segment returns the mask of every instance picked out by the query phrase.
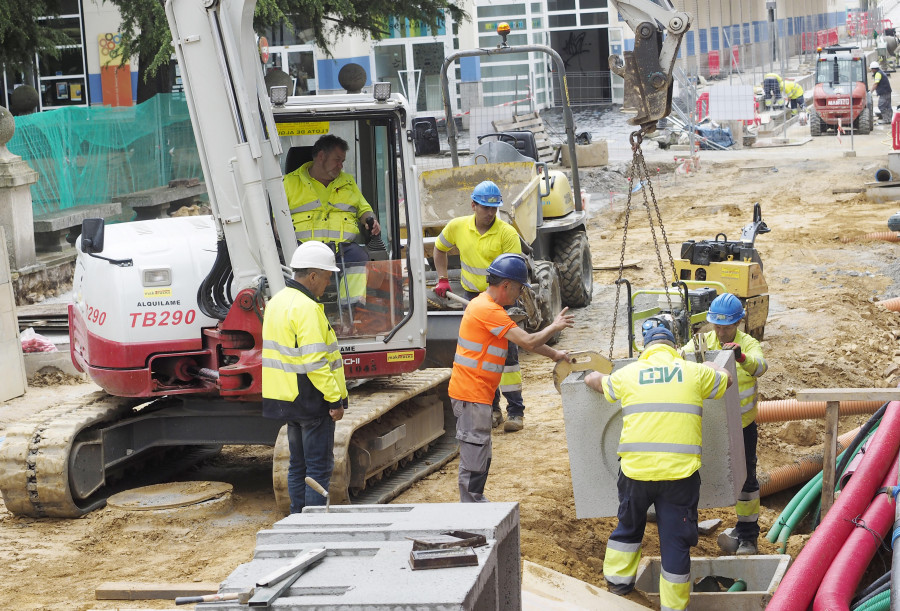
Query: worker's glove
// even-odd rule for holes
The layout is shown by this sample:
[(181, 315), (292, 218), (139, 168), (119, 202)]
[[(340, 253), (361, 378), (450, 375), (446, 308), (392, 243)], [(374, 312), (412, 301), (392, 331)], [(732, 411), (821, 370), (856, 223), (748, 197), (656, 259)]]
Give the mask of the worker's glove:
[(736, 362), (743, 363), (746, 359), (746, 355), (742, 353), (740, 345), (736, 343), (730, 342), (732, 343), (727, 343), (722, 346), (722, 350), (732, 350), (734, 353)]
[(440, 278), (437, 284), (433, 289), (436, 294), (442, 298), (446, 298), (447, 293), (451, 288), (448, 278)]

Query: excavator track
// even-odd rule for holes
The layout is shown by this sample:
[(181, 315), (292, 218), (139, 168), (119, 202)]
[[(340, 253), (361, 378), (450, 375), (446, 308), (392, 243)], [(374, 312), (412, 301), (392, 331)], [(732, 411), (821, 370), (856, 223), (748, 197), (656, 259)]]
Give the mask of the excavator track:
[[(411, 486), (414, 482), (439, 469), (457, 455), (458, 447), (455, 438), (455, 419), (449, 406), (447, 388), (451, 369), (430, 368), (383, 380), (373, 380), (350, 392), (348, 410), (336, 426), (334, 447), (335, 465), (329, 489), (332, 504), (348, 503), (361, 504), (386, 503)], [(278, 507), (287, 514), (290, 503), (287, 487), (287, 475), (290, 455), (285, 425), (278, 434), (273, 459), (273, 483)]]
[[(108, 472), (94, 470), (96, 458), (103, 451), (97, 443), (102, 425), (111, 425), (130, 417), (135, 406), (146, 403), (146, 399), (113, 397), (102, 391), (46, 409), (8, 427), (5, 439), (0, 446), (0, 492), (9, 511), (15, 515), (37, 517), (76, 518), (104, 506), (109, 496), (123, 489), (158, 482), (218, 452), (222, 446), (212, 444), (181, 447), (160, 448), (134, 456)], [(149, 461), (162, 458), (151, 470), (141, 473), (139, 468)], [(127, 472), (128, 477), (118, 477)]]
[(69, 456), (79, 432), (98, 423), (118, 419), (125, 415), (139, 401), (113, 397), (101, 391), (77, 401), (67, 402), (41, 411), (9, 427), (6, 432), (6, 438), (0, 448), (0, 490), (8, 510), (17, 515), (37, 517), (77, 517), (104, 505), (106, 497), (89, 498), (79, 503), (73, 498), (69, 482)]

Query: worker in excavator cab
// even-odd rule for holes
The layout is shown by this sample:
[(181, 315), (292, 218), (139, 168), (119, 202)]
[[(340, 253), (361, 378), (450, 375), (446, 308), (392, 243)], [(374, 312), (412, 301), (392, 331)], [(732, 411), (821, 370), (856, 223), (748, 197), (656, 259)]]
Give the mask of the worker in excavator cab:
[(326, 243), (334, 250), (343, 278), (338, 282), (340, 295), (352, 304), (364, 303), (366, 293), (366, 272), (369, 255), (356, 241), (363, 227), (369, 226), (368, 231), (374, 236), (380, 235), (381, 229), (370, 205), (362, 194), (352, 175), (342, 171), (349, 147), (346, 141), (330, 133), (319, 138), (313, 146), (312, 159), (284, 177), (284, 186), (297, 239), (301, 243), (312, 240)]
[(804, 106), (804, 90), (798, 83), (788, 80), (784, 80), (784, 95), (790, 107), (792, 115), (797, 115)]
[[(496, 257), (503, 253), (522, 254), (522, 248), (518, 233), (512, 226), (496, 216), (503, 201), (499, 187), (493, 181), (483, 181), (474, 188), (471, 197), (472, 215), (452, 219), (442, 230), (436, 241), (433, 256), (439, 280), (433, 291), (442, 298), (450, 288), (448, 273), (448, 252), (454, 247), (458, 248), (461, 264), (460, 279), (466, 298), (471, 300), (487, 288), (487, 268)], [(507, 419), (504, 425), (504, 432), (520, 431), (524, 425), (524, 403), (522, 397), (522, 381), (517, 348), (513, 343), (509, 348), (500, 385), (492, 404), (492, 427), (496, 428), (504, 421), (500, 406), (500, 393), (507, 400)]]
[(647, 327), (643, 334), (644, 350), (639, 359), (609, 375), (591, 371), (585, 378), (586, 385), (605, 396), (610, 403), (621, 401), (623, 418), (618, 450), (620, 465), (617, 485), (619, 502), (618, 523), (607, 542), (603, 570), (610, 592), (623, 596), (634, 590), (649, 506), (655, 505), (658, 526), (662, 569), (659, 584), (661, 609), (682, 610), (688, 607), (692, 585), (690, 547), (698, 543), (698, 512), (702, 439), (702, 407), (704, 399), (720, 399), (732, 382), (730, 372), (712, 363), (700, 364), (686, 361), (675, 351), (675, 336), (666, 326)]
[(766, 110), (770, 110), (777, 106), (782, 105), (782, 101), (784, 92), (784, 82), (781, 76), (776, 73), (766, 73), (763, 77), (763, 90)]
[[(735, 355), (740, 402), (747, 476), (735, 507), (737, 518), (736, 526), (721, 533), (718, 539), (719, 547), (729, 554), (744, 555), (754, 555), (758, 553), (758, 538), (760, 530), (758, 523), (760, 504), (759, 485), (756, 474), (758, 433), (756, 420), (758, 401), (758, 386), (757, 379), (767, 372), (768, 366), (759, 343), (755, 338), (737, 328), (746, 313), (740, 300), (730, 293), (723, 293), (714, 299), (707, 314), (707, 321), (713, 325), (713, 330), (700, 335), (703, 351), (714, 350), (732, 350)], [(697, 349), (692, 341), (684, 347), (683, 352), (693, 352)]]

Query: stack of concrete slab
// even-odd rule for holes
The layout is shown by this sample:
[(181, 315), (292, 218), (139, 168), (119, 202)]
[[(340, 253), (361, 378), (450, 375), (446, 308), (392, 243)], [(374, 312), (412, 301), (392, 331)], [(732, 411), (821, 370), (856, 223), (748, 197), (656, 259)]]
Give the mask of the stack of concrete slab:
[[(560, 386), (576, 508), (577, 518), (611, 517), (617, 515), (618, 499), (616, 493), (619, 467), (617, 449), (622, 427), (621, 402), (609, 403), (602, 394), (587, 387), (583, 381), (586, 371), (569, 374)], [(745, 480), (746, 474), (738, 390), (736, 382), (726, 392), (722, 399), (704, 401), (702, 415), (702, 466), (700, 470), (701, 484), (699, 507), (726, 507), (734, 505)], [(708, 351), (705, 359), (729, 370), (735, 380), (736, 374), (733, 353), (729, 351)], [(637, 360), (622, 359), (614, 362), (613, 372)]]
[[(219, 594), (247, 592), (266, 576), (314, 549), (325, 548), (326, 556), (303, 573), (270, 607), (274, 611), (350, 609), (419, 609), (466, 610), (521, 609), (521, 590), (519, 512), (517, 503), (482, 503), (474, 504), (369, 505), (331, 507), (327, 512), (322, 508), (309, 508), (300, 514), (293, 514), (275, 524), (272, 529), (259, 531), (253, 560), (238, 567), (221, 585)], [(413, 570), (410, 561), (414, 538), (431, 538), (454, 530), (483, 536), (487, 544), (472, 548), (477, 558), (478, 565)], [(247, 609), (246, 605), (233, 601), (203, 605), (207, 609), (239, 611)]]

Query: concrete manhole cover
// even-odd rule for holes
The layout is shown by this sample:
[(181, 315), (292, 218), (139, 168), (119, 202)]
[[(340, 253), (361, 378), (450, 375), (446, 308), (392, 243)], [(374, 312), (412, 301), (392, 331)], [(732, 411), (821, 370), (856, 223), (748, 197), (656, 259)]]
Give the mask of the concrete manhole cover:
[(168, 514), (175, 512), (181, 515), (198, 510), (202, 513), (226, 513), (232, 510), (231, 494), (233, 486), (229, 483), (205, 481), (190, 481), (158, 484), (120, 492), (110, 497), (107, 502), (108, 507), (122, 511), (135, 512), (140, 511), (155, 514), (163, 513)]

